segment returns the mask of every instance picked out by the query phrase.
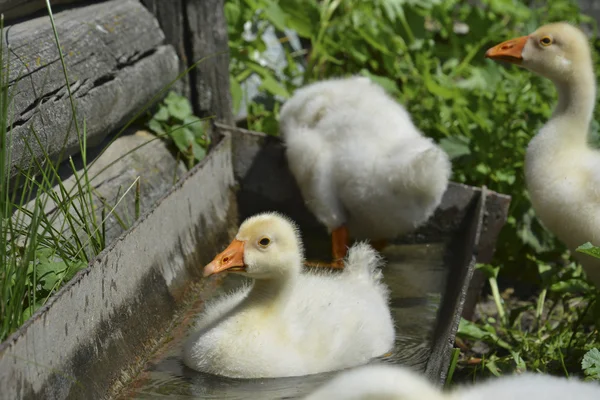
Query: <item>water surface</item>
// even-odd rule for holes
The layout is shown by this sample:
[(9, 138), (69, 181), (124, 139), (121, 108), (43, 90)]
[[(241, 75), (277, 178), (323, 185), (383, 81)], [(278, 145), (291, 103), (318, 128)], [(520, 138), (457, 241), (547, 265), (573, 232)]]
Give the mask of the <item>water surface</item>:
[[(391, 292), (391, 309), (396, 325), (396, 342), (392, 353), (372, 361), (406, 365), (417, 370), (424, 370), (430, 350), (430, 342), (436, 316), (446, 279), (446, 270), (442, 261), (444, 248), (443, 244), (428, 244), (424, 245), (389, 245), (383, 252), (387, 262), (384, 268), (384, 279)], [(178, 333), (171, 333), (173, 339), (162, 348), (146, 370), (137, 378), (123, 394), (123, 399), (188, 399), (193, 398), (214, 399), (291, 399), (303, 397), (334, 376), (340, 371), (300, 377), (268, 379), (239, 379), (225, 378), (201, 373), (188, 368), (183, 364), (181, 356), (181, 346), (186, 337), (182, 333), (193, 322), (193, 318), (187, 318), (178, 329)], [(217, 296), (232, 289), (241, 283), (230, 275), (215, 294)], [(189, 309), (187, 313), (190, 317), (201, 311), (197, 307)]]

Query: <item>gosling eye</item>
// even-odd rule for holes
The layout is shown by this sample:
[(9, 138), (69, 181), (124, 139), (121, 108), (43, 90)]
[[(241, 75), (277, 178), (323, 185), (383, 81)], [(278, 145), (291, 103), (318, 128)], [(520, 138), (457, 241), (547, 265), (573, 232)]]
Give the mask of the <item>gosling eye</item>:
[(259, 246), (263, 248), (267, 248), (270, 245), (271, 241), (268, 237), (262, 237), (258, 242)]
[(542, 46), (548, 46), (552, 44), (553, 42), (552, 38), (549, 36), (545, 36), (541, 38), (540, 41), (539, 41)]

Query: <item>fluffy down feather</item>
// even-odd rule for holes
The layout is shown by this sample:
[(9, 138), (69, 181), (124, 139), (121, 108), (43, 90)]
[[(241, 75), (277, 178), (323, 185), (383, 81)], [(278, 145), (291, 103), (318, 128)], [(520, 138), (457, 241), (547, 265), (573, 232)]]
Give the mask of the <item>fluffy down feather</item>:
[(451, 164), (445, 152), (416, 128), (406, 110), (386, 93), (383, 88), (363, 76), (318, 82), (299, 89), (282, 107), (280, 118), (280, 132), (286, 145), (286, 153), (290, 169), (300, 188), (307, 206), (321, 222), (331, 230), (346, 223), (352, 236), (361, 239), (383, 239), (392, 238), (412, 230), (427, 221), (439, 204), (446, 189), (451, 171)]
[(589, 400), (600, 399), (600, 385), (596, 382), (584, 382), (574, 379), (568, 379), (548, 375), (527, 373), (522, 375), (505, 376), (498, 378), (493, 378), (471, 385), (459, 386), (448, 392), (442, 392), (423, 376), (407, 368), (388, 365), (370, 365), (341, 373), (306, 397), (306, 400), (327, 400), (331, 399), (346, 400), (519, 400), (523, 399), (534, 400), (563, 400), (568, 399)]
[[(208, 304), (204, 313), (200, 316), (196, 329), (184, 346), (184, 362), (190, 367), (200, 371), (236, 378), (299, 376), (341, 369), (362, 364), (392, 349), (395, 337), (394, 325), (388, 305), (388, 290), (382, 279), (380, 268), (382, 260), (368, 244), (358, 243), (351, 248), (345, 261), (346, 267), (341, 273), (325, 270), (314, 273), (302, 273), (302, 247), (297, 230), (288, 219), (274, 213), (268, 213), (253, 217), (242, 224), (236, 239), (245, 241), (244, 258), (248, 265), (245, 275), (252, 278), (255, 271), (260, 271), (260, 278), (255, 279), (252, 284)], [(259, 250), (251, 244), (267, 235), (273, 243), (266, 249)], [(272, 276), (266, 271), (267, 267), (273, 271)], [(284, 265), (283, 260), (294, 260)]]

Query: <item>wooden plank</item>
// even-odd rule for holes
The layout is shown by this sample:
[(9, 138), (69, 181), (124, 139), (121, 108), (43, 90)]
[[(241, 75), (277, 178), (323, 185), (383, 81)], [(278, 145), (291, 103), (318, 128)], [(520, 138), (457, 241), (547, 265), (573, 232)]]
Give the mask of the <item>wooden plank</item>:
[[(157, 339), (162, 338), (175, 313), (188, 299), (184, 294), (201, 276), (201, 266), (210, 261), (229, 241), (236, 232), (237, 206), (231, 193), (234, 183), (231, 165), (230, 139), (225, 138), (204, 160), (184, 177), (149, 211), (131, 228), (81, 271), (0, 346), (0, 399), (111, 399), (115, 397), (109, 390), (130, 374), (151, 354)], [(216, 285), (208, 283), (201, 295), (209, 295)]]
[(212, 56), (202, 62), (190, 74), (190, 79), (192, 86), (192, 94), (195, 111), (199, 116), (205, 116), (216, 115), (217, 119), (227, 124), (234, 125), (229, 80), (229, 59), (227, 25), (224, 13), (224, 0), (185, 0), (185, 7), (188, 32), (186, 34), (191, 42), (187, 60), (192, 64), (204, 57)]
[[(136, 217), (136, 182), (139, 178), (139, 214), (148, 211), (187, 171), (183, 162), (176, 159), (164, 141), (145, 131), (130, 132), (118, 138), (100, 155), (92, 162), (93, 152), (106, 146), (102, 145), (88, 153), (88, 165), (87, 171), (92, 191), (93, 206), (97, 221), (102, 221), (103, 208), (107, 218), (104, 225), (105, 237), (105, 245), (109, 245), (128, 228), (134, 224)], [(62, 232), (64, 238), (72, 238), (74, 232), (65, 221), (66, 214), (70, 214), (79, 233), (78, 238), (81, 243), (88, 243), (88, 237), (83, 228), (83, 224), (76, 208), (81, 209), (82, 205), (78, 201), (72, 202), (63, 198), (59, 185), (55, 185), (53, 192), (65, 202), (60, 204), (43, 194), (39, 200), (45, 205), (44, 212), (53, 223), (53, 228)], [(70, 166), (64, 164), (58, 172), (63, 176), (61, 185), (72, 198), (78, 193), (76, 189), (77, 179), (83, 180), (85, 171), (82, 165), (75, 176)], [(22, 224), (26, 227), (30, 222), (29, 213), (16, 212), (13, 217), (14, 223)], [(36, 199), (33, 199), (24, 207), (31, 212), (35, 210)], [(74, 159), (75, 165), (80, 164), (82, 158), (78, 155)], [(93, 258), (93, 254), (86, 248), (89, 258)], [(40, 232), (46, 228), (41, 225)]]
[[(160, 0), (142, 0), (142, 2), (156, 17), (165, 35), (166, 42), (174, 47), (179, 59), (179, 72), (181, 73), (188, 68), (188, 56), (185, 44), (185, 28), (184, 7), (183, 0), (172, 0), (168, 1)], [(173, 87), (178, 93), (188, 98), (192, 103), (191, 89), (189, 75), (185, 74)]]
[[(94, 145), (132, 118), (151, 98), (177, 76), (178, 62), (173, 46), (163, 44), (164, 36), (152, 14), (136, 0), (114, 0), (57, 13), (55, 19), (76, 106), (78, 123), (81, 131), (85, 118), (89, 145)], [(9, 57), (11, 88), (13, 95), (14, 117), (12, 135), (12, 174), (16, 174), (16, 167), (28, 168), (33, 156), (39, 159), (43, 158), (43, 151), (36, 143), (36, 133), (48, 154), (54, 158), (73, 154), (79, 150), (77, 133), (71, 123), (72, 113), (63, 70), (48, 17), (41, 17), (11, 26), (6, 35), (10, 52), (4, 56)], [(29, 152), (26, 143), (33, 147)]]
[[(11, 20), (24, 17), (46, 9), (46, 0), (0, 0), (0, 13), (4, 13), (5, 20)], [(53, 9), (57, 6), (76, 2), (82, 0), (51, 0), (51, 5)]]

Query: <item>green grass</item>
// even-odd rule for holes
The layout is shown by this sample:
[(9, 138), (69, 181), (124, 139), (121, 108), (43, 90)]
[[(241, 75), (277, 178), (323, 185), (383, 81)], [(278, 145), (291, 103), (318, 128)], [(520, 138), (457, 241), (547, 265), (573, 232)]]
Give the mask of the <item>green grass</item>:
[[(73, 118), (68, 129), (74, 125), (78, 137), (83, 168), (79, 171), (75, 166), (72, 159), (67, 159), (75, 179), (72, 187), (66, 187), (59, 175), (58, 166), (62, 159), (62, 154), (56, 162), (45, 151), (38, 133), (32, 128), (25, 144), (33, 160), (27, 170), (19, 170), (15, 178), (11, 177), (9, 166), (11, 158), (11, 136), (9, 132), (12, 125), (12, 93), (17, 86), (9, 87), (9, 69), (11, 52), (0, 51), (0, 74), (1, 90), (0, 121), (2, 121), (0, 159), (0, 178), (2, 183), (0, 225), (0, 263), (2, 267), (0, 278), (0, 341), (16, 329), (60, 287), (71, 278), (105, 247), (104, 223), (113, 210), (103, 211), (99, 220), (93, 200), (91, 180), (87, 172), (87, 160), (86, 125), (79, 126), (76, 117), (76, 105), (67, 84)], [(49, 2), (48, 9), (66, 81), (69, 81)], [(33, 147), (40, 147), (43, 152), (41, 160), (34, 157)], [(50, 207), (56, 208), (54, 212), (47, 212)]]
[[(474, 379), (480, 376), (497, 375), (513, 372), (533, 371), (567, 376), (574, 375), (583, 376), (581, 361), (585, 353), (600, 346), (600, 334), (596, 326), (598, 306), (596, 302), (597, 295), (594, 289), (584, 278), (580, 266), (572, 263), (559, 271), (548, 269), (542, 273), (546, 279), (539, 293), (529, 298), (521, 299), (511, 295), (508, 291), (502, 295), (498, 289), (497, 278), (498, 269), (482, 264), (478, 268), (487, 274), (492, 293), (488, 301), (478, 305), (477, 317), (473, 322), (462, 320), (457, 334), (463, 354), (459, 366), (462, 379)], [(542, 266), (542, 270), (549, 266)]]
[[(63, 71), (72, 114), (72, 118), (65, 130), (76, 129), (81, 166), (77, 167), (71, 157), (66, 158), (61, 154), (55, 161), (45, 152), (39, 161), (33, 157), (33, 147), (44, 149), (37, 131), (31, 129), (26, 146), (34, 160), (25, 170), (18, 170), (16, 177), (11, 177), (10, 166), (11, 154), (12, 98), (17, 85), (9, 86), (9, 68), (12, 52), (2, 47), (4, 42), (0, 43), (0, 180), (0, 307), (0, 342), (18, 328), (62, 286), (106, 247), (106, 221), (113, 216), (125, 230), (132, 221), (117, 213), (117, 208), (128, 193), (133, 192), (135, 213), (133, 221), (140, 216), (140, 178), (121, 190), (117, 199), (111, 204), (94, 191), (94, 179), (116, 162), (152, 142), (147, 141), (91, 175), (90, 169), (97, 159), (88, 161), (86, 122), (80, 123), (77, 117), (77, 104), (71, 93), (68, 74), (50, 4), (47, 0), (47, 9)], [(169, 109), (175, 117), (182, 117), (181, 125), (173, 128), (174, 120), (162, 121), (162, 128), (167, 132), (157, 132), (157, 138), (173, 142), (178, 146), (184, 146), (184, 139), (177, 140), (179, 131), (193, 130), (196, 146), (189, 166), (201, 159), (208, 144), (202, 125), (203, 121), (193, 116), (188, 102), (172, 93), (164, 101), (174, 103)], [(98, 157), (133, 124), (140, 125), (153, 118), (149, 109), (168, 92), (173, 84), (197, 65), (202, 59), (183, 72), (152, 98), (112, 139)], [(66, 165), (73, 176), (64, 182), (59, 173), (59, 165)]]
[[(299, 86), (330, 77), (358, 74), (370, 77), (406, 106), (416, 125), (445, 149), (453, 161), (452, 180), (509, 194), (512, 198), (508, 220), (498, 240), (496, 254), (491, 266), (480, 267), (489, 275), (488, 286), (492, 296), (474, 324), (463, 321), (459, 335), (465, 343), (461, 356), (452, 365), (453, 380), (525, 369), (560, 374), (583, 374), (582, 360), (585, 353), (600, 346), (596, 321), (596, 293), (585, 280), (580, 267), (572, 261), (564, 246), (542, 227), (533, 210), (525, 187), (523, 166), (526, 144), (549, 117), (557, 96), (551, 82), (516, 67), (500, 65), (483, 58), (486, 49), (504, 40), (531, 32), (544, 23), (563, 20), (578, 24), (586, 23), (596, 32), (594, 20), (580, 13), (575, 0), (556, 0), (547, 8), (544, 2), (534, 2), (537, 8), (522, 0), (481, 0), (477, 6), (457, 0), (398, 1), (323, 0), (226, 0), (225, 8), (231, 52), (230, 76), (233, 102), (239, 108), (243, 98), (242, 84), (255, 74), (262, 79), (260, 90), (266, 101), (247, 101), (247, 117), (244, 126), (277, 136), (279, 107)], [(279, 71), (258, 57), (267, 47), (261, 36), (270, 27), (274, 28), (285, 53), (286, 66)], [(504, 299), (501, 294), (511, 287), (499, 287), (498, 274), (509, 282), (532, 285), (538, 289), (529, 294), (517, 293)], [(304, 42), (302, 49), (291, 47), (285, 28), (293, 29)], [(597, 105), (592, 130), (592, 141), (598, 143), (598, 124), (600, 109)], [(244, 29), (245, 20), (253, 23), (250, 36)], [(594, 51), (594, 64), (600, 74), (599, 58)], [(457, 22), (467, 24), (468, 32), (461, 32)], [(596, 50), (600, 48), (598, 39), (594, 35), (593, 44)]]

